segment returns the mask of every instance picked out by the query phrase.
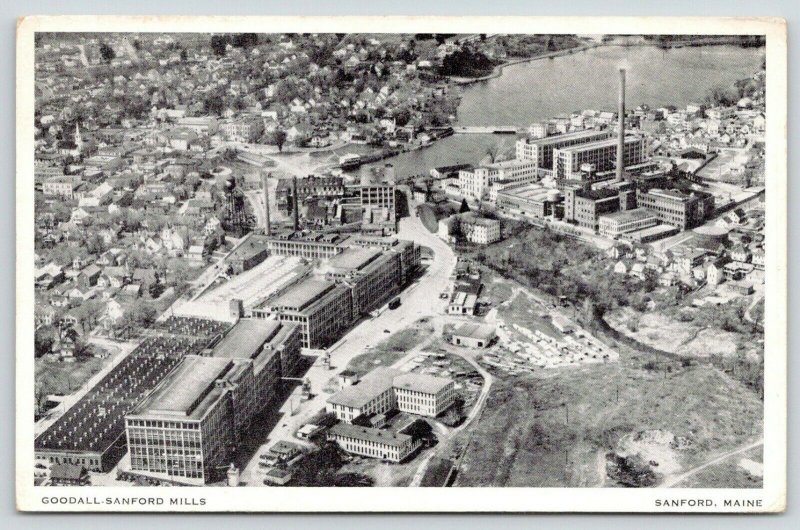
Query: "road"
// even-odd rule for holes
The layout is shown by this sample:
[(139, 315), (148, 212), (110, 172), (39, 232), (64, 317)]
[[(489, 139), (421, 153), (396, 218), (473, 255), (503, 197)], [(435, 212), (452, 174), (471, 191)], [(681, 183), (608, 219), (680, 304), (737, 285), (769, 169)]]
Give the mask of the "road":
[[(312, 398), (301, 403), (295, 394), (286, 401), (280, 409), (281, 419), (242, 471), (241, 481), (252, 486), (261, 486), (257, 471), (259, 456), (279, 440), (298, 441), (293, 434), (322, 409), (330, 395), (323, 391), (328, 382), (347, 367), (350, 361), (378, 342), (389, 337), (384, 331), (388, 329), (392, 333), (399, 331), (421, 318), (444, 314), (447, 302), (437, 296), (447, 285), (456, 262), (455, 254), (447, 244), (426, 229), (417, 217), (402, 218), (399, 224), (398, 237), (432, 249), (433, 259), (421, 278), (401, 293), (402, 304), (394, 310), (386, 311), (375, 318), (362, 321), (328, 350), (330, 357), (330, 369), (325, 368), (319, 359), (304, 376), (310, 381)], [(441, 331), (439, 327), (431, 337), (411, 350), (394, 365), (400, 366), (411, 359), (440, 336)]]
[(718, 464), (731, 457), (748, 451), (763, 445), (763, 439), (727, 452), (719, 456), (685, 472), (668, 478), (657, 487), (662, 488), (668, 488), (673, 487), (699, 472), (711, 466)]

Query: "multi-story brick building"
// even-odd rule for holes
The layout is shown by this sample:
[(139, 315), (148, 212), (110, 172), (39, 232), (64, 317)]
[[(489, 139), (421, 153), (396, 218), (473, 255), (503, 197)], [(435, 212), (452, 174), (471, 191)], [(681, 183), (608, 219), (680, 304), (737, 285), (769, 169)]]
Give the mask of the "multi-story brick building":
[(604, 236), (613, 238), (629, 232), (655, 226), (658, 222), (657, 218), (652, 213), (645, 209), (639, 208), (635, 209), (600, 215), (599, 218), (599, 233)]
[(686, 193), (676, 190), (652, 189), (648, 191), (637, 191), (637, 201), (640, 207), (645, 208), (663, 222), (671, 225), (682, 230), (700, 225), (714, 212), (714, 195), (699, 191), (693, 191)]
[(352, 307), (354, 320), (379, 306), (389, 297), (398, 291), (402, 283), (400, 254), (393, 252), (386, 252), (373, 248), (350, 248), (330, 259), (327, 268), (326, 279), (348, 286), (352, 291)]
[(394, 432), (368, 427), (339, 423), (332, 427), (328, 434), (328, 439), (335, 442), (345, 451), (367, 457), (376, 458), (393, 462), (400, 462), (404, 460), (422, 445), (422, 440), (401, 432)]
[(236, 142), (244, 142), (248, 143), (258, 141), (264, 130), (264, 123), (262, 119), (255, 117), (244, 118), (226, 122), (220, 125), (220, 131), (230, 140)]
[[(557, 179), (582, 180), (582, 168), (584, 164), (592, 166), (595, 172), (603, 172), (614, 168), (616, 164), (617, 139), (608, 139), (599, 141), (555, 149), (553, 153), (553, 174)], [(644, 142), (642, 138), (634, 136), (627, 136), (624, 141), (624, 166), (629, 166), (641, 163), (644, 156)]]
[(324, 348), (337, 340), (352, 322), (352, 294), (349, 288), (330, 281), (314, 279), (307, 279), (291, 286), (282, 293), (272, 297), (259, 307), (253, 309), (253, 316), (257, 318), (273, 317), (283, 322), (293, 322), (301, 325), (302, 333), (302, 346), (306, 348)]
[(536, 167), (550, 170), (553, 166), (553, 150), (611, 138), (613, 132), (609, 130), (597, 130), (591, 129), (536, 139), (524, 138), (517, 141), (515, 146), (516, 158), (520, 160), (529, 160), (534, 162)]
[[(297, 178), (297, 194), (300, 201), (308, 197), (340, 197), (344, 195), (345, 189), (342, 177), (318, 177), (313, 175), (303, 178)], [(279, 179), (275, 192), (276, 202), (279, 210), (289, 213), (294, 208), (293, 187), (292, 179)]]
[(538, 174), (536, 163), (530, 160), (509, 160), (469, 169), (459, 170), (459, 184), (462, 196), (469, 199), (479, 200), (489, 196), (492, 185), (496, 182), (502, 180), (512, 183), (532, 182)]

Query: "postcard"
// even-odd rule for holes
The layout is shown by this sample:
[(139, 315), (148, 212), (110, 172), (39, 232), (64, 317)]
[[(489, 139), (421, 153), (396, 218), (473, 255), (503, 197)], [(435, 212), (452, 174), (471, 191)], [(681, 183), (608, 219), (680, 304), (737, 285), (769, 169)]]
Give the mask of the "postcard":
[(45, 512), (777, 512), (785, 510), (787, 390), (787, 57), (785, 21), (776, 18), (496, 17), (246, 17), (32, 16), (17, 21), (17, 336), (17, 508)]

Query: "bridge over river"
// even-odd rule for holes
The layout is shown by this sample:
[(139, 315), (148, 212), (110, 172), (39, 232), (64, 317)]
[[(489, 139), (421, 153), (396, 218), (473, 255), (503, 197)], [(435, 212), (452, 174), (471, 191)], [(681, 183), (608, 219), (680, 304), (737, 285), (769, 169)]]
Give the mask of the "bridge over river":
[(519, 134), (525, 132), (525, 128), (524, 127), (509, 125), (486, 125), (484, 126), (454, 126), (453, 130), (455, 134)]

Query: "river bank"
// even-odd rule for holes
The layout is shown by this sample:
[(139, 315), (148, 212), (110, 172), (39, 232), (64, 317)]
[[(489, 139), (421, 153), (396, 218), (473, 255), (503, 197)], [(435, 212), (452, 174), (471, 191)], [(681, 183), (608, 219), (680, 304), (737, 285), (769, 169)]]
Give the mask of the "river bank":
[(516, 65), (545, 59), (549, 59), (581, 52), (604, 45), (600, 43), (596, 43), (574, 48), (570, 48), (532, 57), (519, 58), (510, 60), (496, 66), (491, 74), (476, 78), (461, 78), (451, 77), (451, 81), (455, 82), (458, 85), (463, 86), (496, 78), (501, 76), (505, 68)]
[(550, 59), (582, 52), (595, 48), (606, 47), (652, 47), (660, 49), (677, 49), (691, 47), (724, 46), (741, 46), (737, 36), (727, 36), (725, 37), (711, 37), (703, 39), (696, 39), (663, 43), (642, 40), (630, 41), (597, 42), (577, 47), (560, 50), (545, 54), (532, 57), (516, 58), (505, 62), (495, 67), (491, 74), (476, 78), (468, 78), (450, 77), (451, 81), (460, 86), (464, 86), (501, 77), (505, 68), (516, 65), (546, 59)]

